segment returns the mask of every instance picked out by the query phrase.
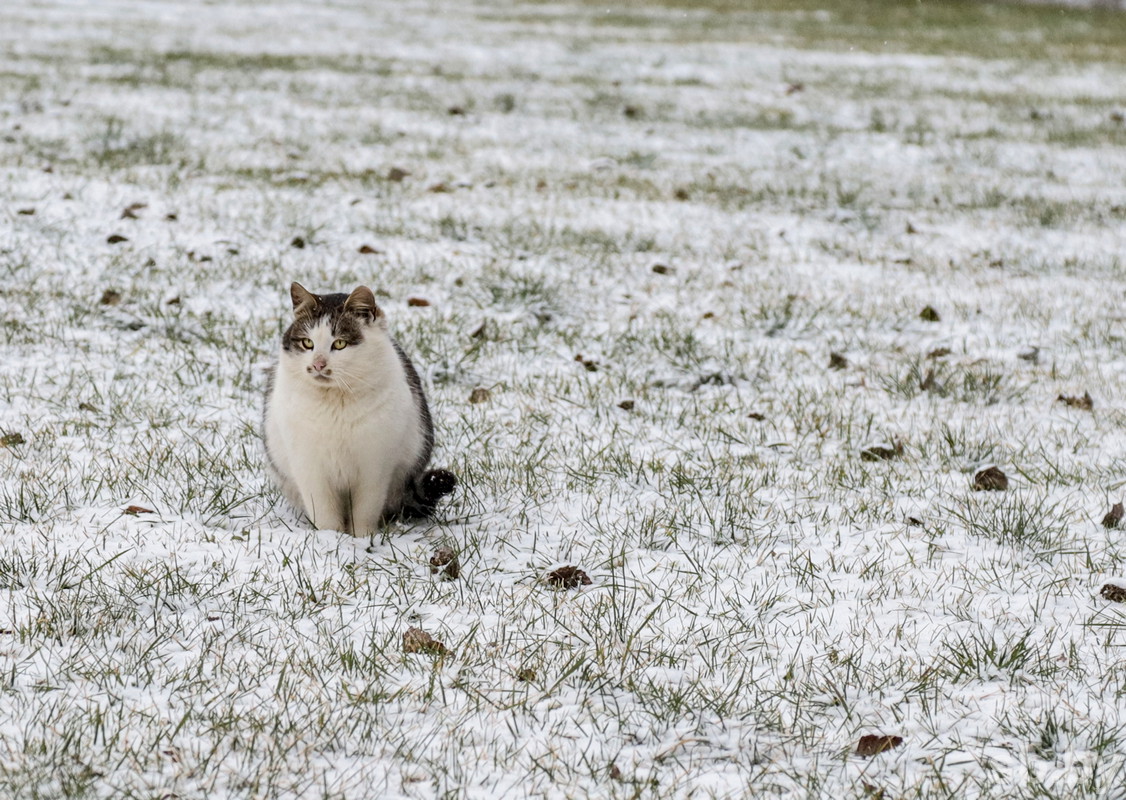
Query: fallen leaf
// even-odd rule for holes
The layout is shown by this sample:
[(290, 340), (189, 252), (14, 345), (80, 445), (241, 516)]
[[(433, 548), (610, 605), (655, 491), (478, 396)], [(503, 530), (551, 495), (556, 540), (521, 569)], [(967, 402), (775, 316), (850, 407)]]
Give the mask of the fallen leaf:
[(442, 656), (450, 652), (443, 643), (435, 639), (429, 634), (419, 628), (411, 627), (403, 634), (402, 639), (403, 652), (407, 654), (422, 654)]
[(903, 739), (901, 736), (877, 735), (869, 734), (861, 737), (857, 745), (855, 754), (864, 757), (871, 757), (898, 747), (903, 744)]
[(1081, 410), (1089, 411), (1093, 411), (1093, 400), (1087, 391), (1083, 397), (1066, 396), (1061, 393), (1057, 398), (1057, 402), (1061, 402), (1070, 407), (1077, 408)]
[(411, 175), (410, 171), (397, 167), (391, 167), (386, 175), (386, 179), (393, 182), (402, 182), (407, 177)]
[(1035, 364), (1039, 362), (1039, 356), (1040, 348), (1035, 346), (1030, 348), (1019, 353), (1017, 357), (1022, 360), (1030, 362)]
[(691, 196), (689, 191), (685, 188), (681, 187), (674, 190), (674, 198), (679, 201), (685, 201), (689, 200)]
[(1117, 585), (1108, 583), (1103, 586), (1100, 591), (1101, 597), (1112, 602), (1126, 603), (1126, 587), (1122, 587)]
[(909, 220), (906, 224), (905, 230), (906, 234), (911, 235), (917, 234), (918, 231)]
[(177, 221), (179, 216), (175, 213), (167, 213), (164, 218), (167, 221)]
[(25, 444), (25, 439), (18, 431), (0, 436), (0, 446), (9, 447)]
[(439, 547), (429, 560), (431, 575), (438, 575), (443, 579), (450, 580), (457, 579), (460, 574), (460, 565), (456, 554), (450, 547)]
[(448, 186), (445, 182), (438, 182), (427, 187), (427, 191), (431, 193), (450, 193), (454, 190)]
[(1122, 501), (1114, 505), (1111, 509), (1104, 517), (1102, 521), (1103, 527), (1110, 529), (1117, 528), (1124, 515), (1124, 507)]
[(128, 237), (118, 234), (113, 234), (108, 236), (106, 240), (107, 244), (115, 244), (129, 241)]
[(99, 302), (102, 305), (114, 306), (120, 304), (122, 297), (122, 293), (118, 290), (109, 288), (104, 290)]
[(36, 208), (22, 208), (17, 210), (17, 215), (30, 216), (36, 214)]
[(940, 347), (928, 352), (926, 357), (929, 359), (935, 359), (942, 358), (951, 354), (951, 349), (944, 347)]
[(306, 240), (300, 236), (296, 236), (290, 241), (290, 246), (297, 249), (304, 249), (306, 246)]
[(484, 320), (469, 334), (470, 338), (478, 339), (484, 337), (487, 330), (487, 320)]
[(994, 466), (981, 471), (975, 475), (972, 488), (976, 491), (1003, 491), (1008, 489), (1008, 478), (1000, 469)]
[(138, 202), (131, 204), (124, 209), (119, 219), (137, 219), (138, 215), (137, 212), (147, 207), (147, 204)]
[(802, 92), (805, 88), (804, 83), (800, 82), (789, 83), (785, 91), (785, 93), (787, 96)]
[(848, 366), (849, 362), (845, 356), (836, 352), (831, 352), (829, 358), (828, 368), (835, 370), (843, 370)]
[(931, 306), (927, 305), (920, 312), (919, 317), (925, 321), (932, 322), (939, 322), (941, 319), (939, 312)]
[(516, 672), (515, 677), (519, 680), (525, 682), (530, 682), (536, 680), (537, 674), (532, 668), (522, 668)]
[(577, 354), (574, 359), (576, 362), (581, 363), (584, 368), (589, 372), (593, 372), (598, 371), (598, 363), (596, 360), (587, 358), (581, 354)]
[(357, 249), (360, 254), (382, 254), (384, 251), (378, 249), (370, 245), (364, 244)]
[(767, 418), (765, 415), (759, 412), (750, 412), (747, 416), (747, 418), (752, 420), (759, 421), (763, 421)]
[(660, 263), (652, 265), (651, 269), (655, 274), (665, 275), (672, 274), (673, 270), (670, 266)]
[(571, 589), (586, 585), (591, 585), (592, 581), (584, 571), (574, 566), (567, 565), (556, 569), (546, 575), (545, 580), (552, 588), (563, 589)]
[(99, 408), (87, 402), (82, 402), (78, 405), (79, 410), (97, 413), (99, 412)]
[(466, 109), (461, 106), (455, 105), (447, 108), (448, 115), (455, 116), (462, 116), (466, 115)]
[(903, 445), (897, 442), (893, 446), (875, 445), (863, 449), (860, 454), (862, 460), (867, 461), (878, 461), (891, 460), (903, 454)]
[(491, 397), (491, 393), (489, 389), (482, 387), (475, 387), (471, 392), (469, 399), (470, 404), (479, 404), (488, 401)]
[(636, 119), (641, 117), (643, 112), (638, 106), (630, 105), (626, 105), (623, 109), (623, 115), (630, 119)]
[(618, 408), (628, 411), (632, 411), (635, 406), (635, 401), (631, 399), (621, 401), (618, 405)]
[(406, 300), (409, 307), (427, 307), (431, 305), (430, 301), (420, 297), (410, 297)]
[(142, 514), (148, 514), (155, 513), (153, 510), (136, 505), (130, 505), (123, 510), (123, 513), (128, 515), (135, 516)]
[(906, 519), (907, 524), (911, 526), (920, 527), (924, 525), (924, 522), (920, 519), (909, 515)]

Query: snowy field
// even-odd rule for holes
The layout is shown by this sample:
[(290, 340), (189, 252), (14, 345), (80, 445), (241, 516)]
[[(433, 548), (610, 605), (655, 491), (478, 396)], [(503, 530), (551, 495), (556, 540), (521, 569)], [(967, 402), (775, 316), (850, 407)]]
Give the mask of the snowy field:
[[(1102, 519), (1126, 492), (1126, 14), (1058, 8), (843, 0), (605, 2), (32, 0), (0, 3), (0, 790), (2, 798), (316, 798), (543, 797), (1122, 798), (1126, 784), (1126, 603), (1126, 539)], [(433, 523), (392, 525), (374, 541), (309, 530), (268, 483), (259, 431), (264, 374), (290, 315), (288, 284), (295, 279), (320, 292), (370, 284), (426, 380), (440, 440), (435, 461), (456, 470), (463, 485)], [(428, 561), (439, 546), (457, 551), (460, 576), (433, 575)], [(1007, 491), (974, 491), (975, 475), (992, 465), (1007, 475)], [(581, 569), (567, 589), (548, 577), (564, 566)], [(412, 627), (444, 644), (419, 648)]]

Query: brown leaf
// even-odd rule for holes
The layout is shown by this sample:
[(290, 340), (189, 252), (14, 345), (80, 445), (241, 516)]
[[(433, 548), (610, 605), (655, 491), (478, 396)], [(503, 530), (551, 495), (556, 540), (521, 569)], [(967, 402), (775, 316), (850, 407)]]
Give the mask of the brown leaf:
[(596, 360), (587, 358), (581, 354), (577, 354), (574, 359), (576, 362), (581, 363), (586, 370), (590, 372), (594, 372), (598, 370), (598, 363)]
[(537, 674), (532, 668), (521, 668), (516, 672), (515, 677), (519, 680), (525, 682), (530, 682), (536, 680)]
[(924, 525), (924, 521), (920, 519), (913, 516), (908, 516), (906, 519), (906, 523), (911, 526), (920, 527)]
[(423, 654), (441, 656), (450, 652), (443, 643), (435, 639), (429, 634), (417, 627), (411, 627), (402, 635), (402, 644), (403, 652), (407, 654)]
[(1124, 507), (1122, 502), (1117, 502), (1104, 517), (1102, 521), (1103, 527), (1110, 529), (1117, 528), (1124, 515)]
[(439, 575), (443, 579), (450, 580), (457, 579), (460, 574), (460, 567), (458, 558), (455, 552), (449, 547), (439, 547), (429, 560), (431, 575)]
[(0, 435), (0, 446), (9, 447), (25, 444), (25, 440), (21, 433), (15, 432)]
[(857, 745), (855, 754), (864, 757), (869, 757), (897, 748), (903, 744), (903, 737), (895, 735), (879, 735), (869, 734), (861, 737)]
[(1077, 408), (1081, 410), (1089, 411), (1093, 411), (1093, 400), (1089, 394), (1089, 392), (1085, 392), (1083, 397), (1066, 396), (1061, 393), (1057, 398), (1057, 402), (1061, 402), (1070, 407)]
[(410, 171), (397, 167), (391, 167), (388, 171), (386, 178), (388, 181), (397, 182), (402, 182), (407, 177), (411, 175)]
[(1034, 346), (1018, 354), (1019, 359), (1035, 364), (1039, 362), (1039, 356), (1040, 348), (1035, 346)]
[(106, 240), (107, 244), (115, 244), (129, 241), (128, 237), (118, 234), (113, 234), (108, 236)]
[(364, 244), (358, 248), (358, 252), (365, 255), (372, 254), (383, 254), (384, 251), (378, 249), (368, 244)]
[(951, 354), (952, 351), (948, 348), (944, 347), (940, 347), (928, 352), (926, 357), (929, 359), (935, 359), (942, 358)]
[(877, 445), (870, 446), (861, 451), (860, 455), (862, 460), (867, 461), (873, 461), (890, 460), (902, 455), (904, 451), (904, 445), (900, 441), (895, 441), (891, 446)]
[(437, 182), (427, 187), (427, 191), (431, 193), (449, 193), (454, 192), (452, 188), (444, 182)]
[(491, 398), (491, 394), (490, 390), (484, 387), (475, 387), (471, 392), (469, 399), (470, 404), (478, 404), (486, 402)]
[(1126, 603), (1126, 587), (1108, 583), (1103, 586), (1100, 591), (1100, 596), (1111, 602)]
[(466, 109), (461, 106), (456, 105), (448, 107), (447, 112), (450, 116), (466, 116)]
[(177, 221), (179, 216), (175, 213), (167, 213), (164, 218), (167, 221)]
[(1004, 491), (1008, 489), (1008, 477), (998, 468), (993, 466), (979, 472), (975, 475), (972, 488), (976, 491)]
[(759, 412), (750, 412), (747, 416), (747, 418), (752, 420), (759, 421), (763, 421), (767, 418), (765, 415)]
[(545, 580), (552, 588), (563, 589), (571, 589), (586, 585), (591, 585), (592, 581), (584, 571), (574, 566), (568, 565), (556, 569), (546, 575)]
[(420, 297), (410, 297), (406, 300), (409, 307), (427, 307), (431, 305), (430, 301)]
[(785, 93), (787, 96), (802, 92), (805, 88), (804, 83), (800, 82), (789, 83), (785, 91)]
[(147, 514), (156, 513), (152, 510), (136, 505), (130, 505), (123, 510), (123, 513), (132, 516), (137, 516), (141, 514)]
[(630, 119), (636, 119), (641, 117), (643, 113), (640, 107), (632, 105), (626, 105), (623, 109), (624, 116)]
[(124, 209), (121, 215), (120, 219), (137, 219), (138, 215), (137, 212), (147, 207), (147, 204), (138, 202), (131, 204)]
[(658, 263), (651, 266), (651, 271), (657, 274), (664, 275), (672, 274), (674, 270), (669, 265)]
[(290, 241), (290, 246), (297, 249), (304, 249), (307, 243), (305, 239), (300, 236), (296, 236)]
[(691, 195), (688, 189), (682, 187), (678, 187), (674, 192), (674, 198), (679, 201), (686, 201), (690, 199)]
[(35, 208), (27, 207), (29, 208), (22, 208), (17, 210), (17, 215), (29, 216), (33, 215), (37, 212)]
[(487, 331), (487, 320), (484, 320), (469, 334), (470, 338), (478, 339), (484, 337)]
[(939, 322), (941, 319), (939, 312), (931, 306), (927, 305), (920, 312), (919, 317), (925, 321), (932, 322)]
[(828, 368), (835, 370), (843, 370), (848, 366), (849, 362), (845, 356), (837, 352), (831, 352), (829, 359)]
[(617, 781), (621, 781), (625, 778), (621, 770), (616, 764), (612, 764), (609, 771), (609, 777), (613, 780)]
[(99, 302), (103, 305), (115, 306), (121, 302), (122, 296), (121, 291), (112, 288), (108, 288), (104, 290)]
[(618, 405), (618, 408), (628, 411), (632, 411), (635, 406), (635, 401), (631, 399), (621, 401)]
[(906, 224), (905, 230), (906, 234), (911, 235), (917, 234), (918, 231), (909, 220)]

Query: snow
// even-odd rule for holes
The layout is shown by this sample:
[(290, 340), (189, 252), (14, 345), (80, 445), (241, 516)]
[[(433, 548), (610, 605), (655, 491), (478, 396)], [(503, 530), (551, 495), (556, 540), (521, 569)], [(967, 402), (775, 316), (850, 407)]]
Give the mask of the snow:
[[(1014, 10), (995, 7), (997, 49), (939, 54), (890, 28), (886, 47), (842, 46), (834, 7), (605, 6), (578, 3), (40, 1), (0, 11), (0, 436), (20, 435), (0, 448), (0, 795), (197, 797), (822, 796), (1113, 797), (1126, 782), (1126, 613), (1099, 588), (1126, 584), (1123, 534), (1098, 524), (1123, 488), (1123, 339), (1126, 67), (1095, 35), (1116, 18), (1071, 12), (1092, 43), (1067, 52), (1044, 30), (1044, 57), (1024, 56)], [(295, 279), (318, 291), (370, 284), (425, 377), (438, 432), (438, 460), (459, 474), (463, 486), (432, 523), (395, 524), (374, 541), (309, 530), (269, 484), (259, 433), (261, 396)], [(444, 657), (403, 653), (402, 634), (419, 626), (453, 652)], [(445, 582), (428, 569), (436, 546), (457, 550), (463, 574)], [(902, 746), (867, 759), (854, 753), (862, 734), (902, 736)], [(583, 568), (591, 585), (556, 591), (543, 578), (561, 565)], [(973, 492), (973, 474), (994, 464), (1009, 476), (1008, 492)], [(903, 452), (884, 462), (860, 458), (874, 444)], [(1056, 401), (1091, 392), (1092, 412)]]

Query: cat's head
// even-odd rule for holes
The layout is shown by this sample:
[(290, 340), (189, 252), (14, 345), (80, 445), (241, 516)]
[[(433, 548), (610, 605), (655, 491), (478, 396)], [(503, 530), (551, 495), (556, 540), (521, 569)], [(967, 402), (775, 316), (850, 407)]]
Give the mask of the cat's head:
[(312, 294), (295, 281), (290, 288), (295, 318), (282, 337), (283, 365), (301, 379), (324, 388), (337, 388), (353, 392), (371, 383), (363, 368), (370, 368), (373, 361), (372, 347), (363, 345), (373, 337), (385, 335), (386, 320), (370, 289), (365, 286), (358, 287), (349, 294), (338, 293), (323, 295)]

